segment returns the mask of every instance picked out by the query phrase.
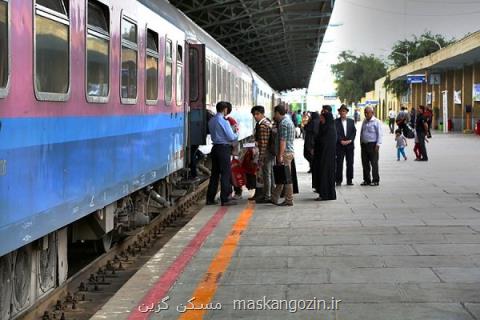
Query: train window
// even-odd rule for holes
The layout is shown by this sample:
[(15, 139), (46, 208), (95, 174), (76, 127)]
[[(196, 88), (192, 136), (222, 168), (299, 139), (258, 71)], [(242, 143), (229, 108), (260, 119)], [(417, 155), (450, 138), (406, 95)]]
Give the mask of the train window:
[(227, 71), (226, 74), (226, 99), (227, 101), (231, 101), (230, 94), (230, 75), (231, 75), (229, 71)]
[(222, 101), (223, 97), (222, 96), (222, 87), (223, 83), (222, 74), (222, 69), (220, 65), (218, 65), (217, 68), (217, 102), (220, 101)]
[(226, 70), (223, 67), (222, 69), (222, 96), (224, 101), (228, 100), (227, 93), (227, 84), (228, 86)]
[(37, 4), (54, 11), (63, 15), (68, 16), (68, 12), (69, 6), (68, 0), (37, 0)]
[(137, 61), (138, 55), (137, 32), (137, 26), (134, 22), (123, 16), (121, 23), (121, 97), (121, 102), (127, 104), (132, 104), (136, 103), (137, 95)]
[(110, 46), (109, 23), (109, 11), (108, 7), (96, 1), (88, 1), (87, 36), (87, 64), (86, 68), (87, 72), (86, 78), (87, 84), (87, 101), (92, 102), (107, 102), (107, 98), (109, 93), (109, 50)]
[(190, 91), (189, 95), (190, 101), (198, 101), (199, 99), (199, 84), (198, 77), (199, 79), (198, 70), (198, 51), (196, 48), (192, 47), (189, 50), (189, 78), (190, 82), (189, 83)]
[(213, 62), (211, 66), (211, 103), (214, 104), (218, 101), (217, 98), (216, 91), (217, 93), (217, 85), (216, 70), (217, 66), (216, 63)]
[(211, 75), (210, 77), (211, 62), (208, 60), (206, 60), (206, 70), (205, 74), (206, 92), (206, 104), (210, 104), (211, 102), (210, 94), (211, 92)]
[(235, 104), (234, 101), (235, 93), (234, 95), (235, 89), (235, 82), (233, 73), (231, 73), (230, 76), (230, 98), (232, 103)]
[(60, 101), (64, 101), (68, 98), (69, 88), (70, 59), (69, 46), (69, 31), (68, 0), (46, 1), (39, 1), (36, 2), (35, 11), (35, 40), (34, 44), (35, 48), (35, 92), (37, 99), (41, 100)]
[(173, 58), (172, 60), (173, 54), (172, 41), (168, 39), (166, 40), (165, 59), (165, 103), (168, 104), (171, 102), (172, 96), (172, 70)]
[(158, 47), (158, 34), (150, 29), (147, 29), (147, 38), (146, 61), (146, 99), (148, 104), (153, 104), (157, 102), (158, 98), (158, 62), (159, 58)]
[(177, 45), (177, 58), (176, 62), (177, 66), (176, 69), (176, 100), (177, 105), (181, 105), (183, 102), (183, 90), (184, 86), (183, 79), (183, 48), (181, 45)]
[(239, 79), (237, 78), (235, 78), (235, 104), (238, 105), (239, 105), (239, 96), (240, 92), (239, 83)]
[(2, 88), (6, 88), (7, 87), (9, 71), (8, 45), (9, 41), (8, 32), (8, 3), (2, 0), (0, 0), (0, 97), (5, 95), (7, 92), (2, 92)]

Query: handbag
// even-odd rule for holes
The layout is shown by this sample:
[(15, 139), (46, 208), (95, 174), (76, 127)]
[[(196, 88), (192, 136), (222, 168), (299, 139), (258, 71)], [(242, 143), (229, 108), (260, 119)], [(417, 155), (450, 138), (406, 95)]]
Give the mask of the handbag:
[(283, 164), (277, 164), (273, 166), (273, 168), (274, 180), (276, 185), (288, 184), (292, 184), (292, 179), (291, 172), (289, 167)]

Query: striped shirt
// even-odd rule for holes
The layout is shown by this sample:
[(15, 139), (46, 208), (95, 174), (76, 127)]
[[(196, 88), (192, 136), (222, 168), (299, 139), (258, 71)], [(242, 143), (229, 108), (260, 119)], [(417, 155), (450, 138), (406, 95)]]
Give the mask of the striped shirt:
[(269, 143), (272, 130), (272, 125), (270, 121), (266, 118), (264, 118), (258, 122), (255, 128), (255, 139), (257, 143), (257, 146), (259, 150), (259, 159), (263, 160), (267, 153)]

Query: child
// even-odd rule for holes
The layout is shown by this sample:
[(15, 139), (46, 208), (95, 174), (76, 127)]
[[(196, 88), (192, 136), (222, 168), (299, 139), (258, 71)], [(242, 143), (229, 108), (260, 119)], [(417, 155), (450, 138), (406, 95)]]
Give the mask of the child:
[(405, 152), (405, 148), (407, 145), (407, 140), (403, 134), (402, 133), (400, 129), (397, 129), (395, 132), (395, 138), (397, 150), (397, 161), (400, 161), (400, 155), (402, 155), (405, 161), (407, 158)]

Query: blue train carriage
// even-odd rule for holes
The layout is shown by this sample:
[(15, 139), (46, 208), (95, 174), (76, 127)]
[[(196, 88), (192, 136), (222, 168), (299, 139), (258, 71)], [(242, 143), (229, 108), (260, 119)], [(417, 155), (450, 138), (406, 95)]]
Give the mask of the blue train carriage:
[[(1, 89), (0, 102), (0, 231), (3, 235), (0, 245), (0, 319), (11, 319), (21, 314), (56, 287), (66, 281), (68, 273), (68, 245), (73, 242), (94, 241), (108, 251), (114, 237), (121, 237), (129, 230), (145, 224), (168, 204), (175, 180), (185, 165), (186, 131), (188, 124), (187, 110), (189, 97), (188, 53), (184, 26), (171, 22), (181, 16), (175, 8), (166, 4), (158, 11), (139, 5), (137, 1), (122, 1), (121, 5), (109, 0), (37, 0), (33, 3), (25, 1), (0, 1), (0, 8), (9, 15), (0, 25), (9, 36), (8, 46), (0, 46), (2, 56), (8, 55), (8, 86)], [(48, 70), (66, 70), (65, 83), (48, 79), (59, 74)], [(43, 34), (52, 28), (57, 30), (54, 41)], [(60, 49), (65, 50), (65, 55), (58, 59), (51, 55)], [(53, 59), (55, 64), (43, 65)], [(155, 208), (146, 203), (156, 203)], [(41, 88), (50, 83), (51, 87)]]

